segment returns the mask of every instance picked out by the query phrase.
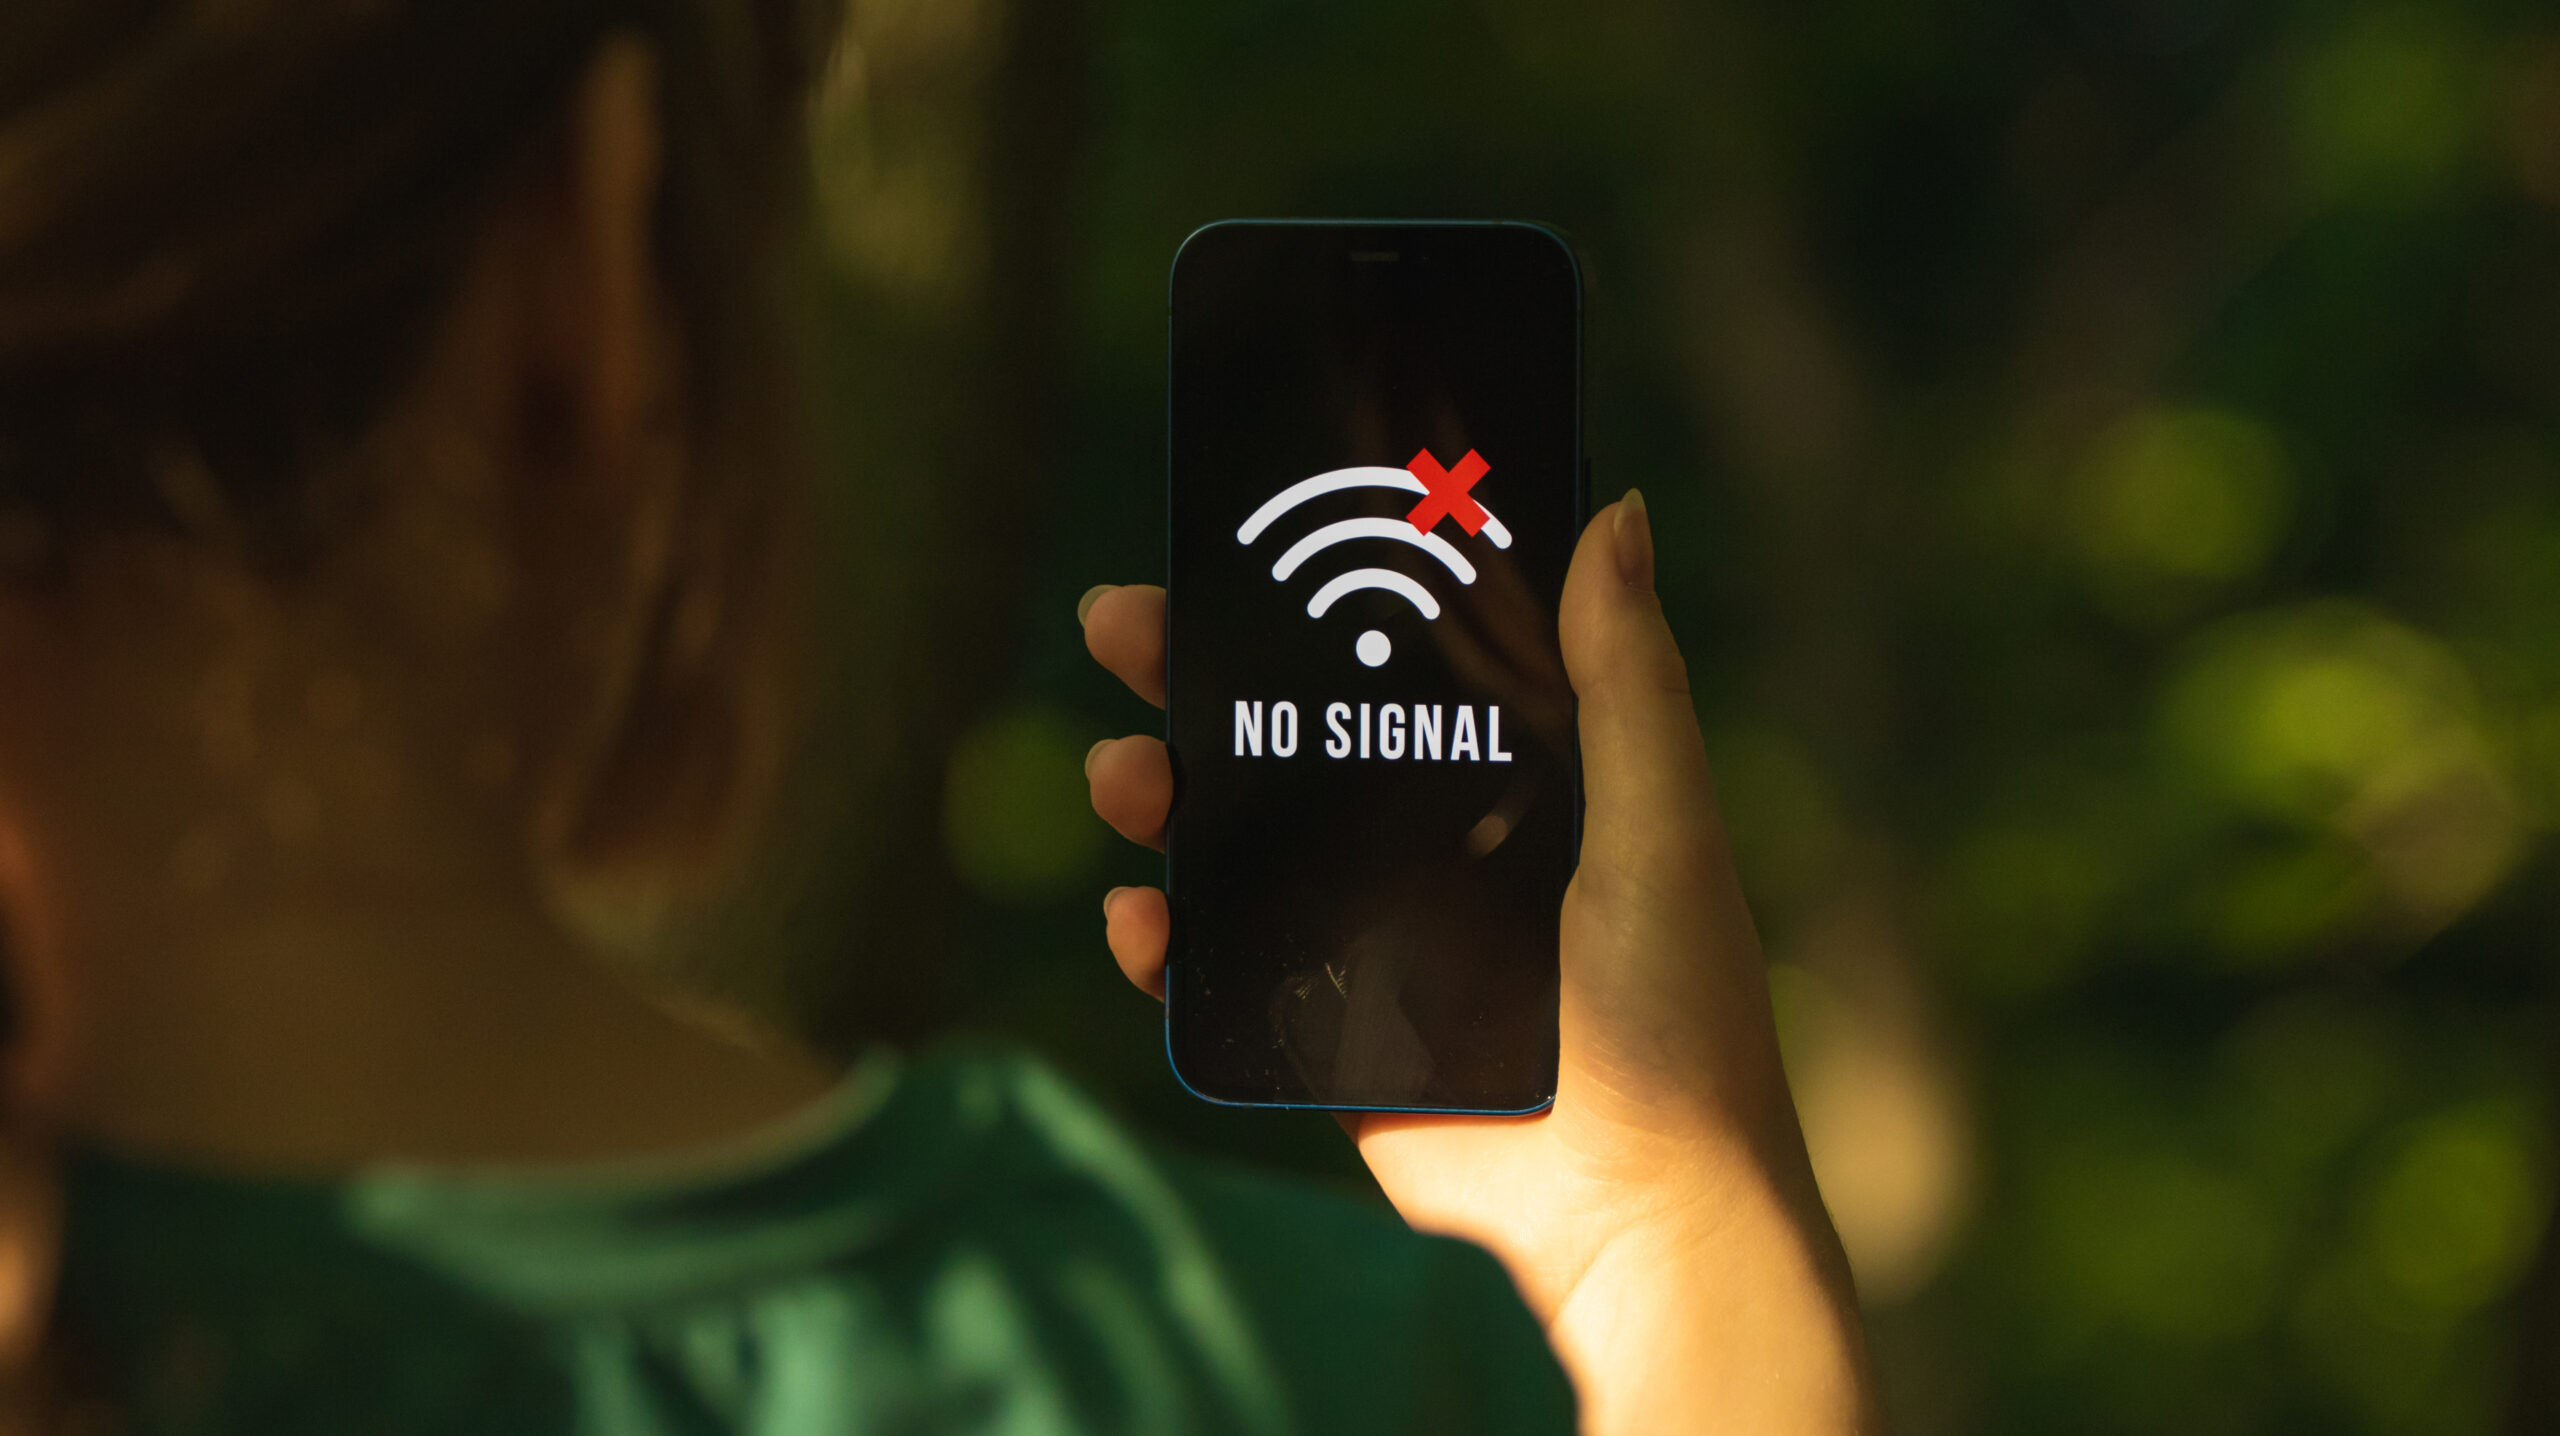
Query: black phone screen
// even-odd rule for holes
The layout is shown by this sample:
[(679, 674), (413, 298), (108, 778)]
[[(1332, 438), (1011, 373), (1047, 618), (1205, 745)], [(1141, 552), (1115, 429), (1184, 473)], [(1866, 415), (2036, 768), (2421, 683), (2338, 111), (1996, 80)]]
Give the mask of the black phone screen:
[(1573, 703), (1556, 641), (1559, 595), (1582, 517), (1579, 270), (1561, 238), (1532, 224), (1231, 222), (1196, 232), (1174, 262), (1170, 303), (1169, 735), (1178, 787), (1166, 840), (1171, 932), (1167, 986), (1168, 1051), (1177, 1074), (1200, 1096), (1234, 1103), (1458, 1111), (1532, 1112), (1552, 1101), (1557, 1063), (1558, 916), (1578, 847), (1579, 789)]

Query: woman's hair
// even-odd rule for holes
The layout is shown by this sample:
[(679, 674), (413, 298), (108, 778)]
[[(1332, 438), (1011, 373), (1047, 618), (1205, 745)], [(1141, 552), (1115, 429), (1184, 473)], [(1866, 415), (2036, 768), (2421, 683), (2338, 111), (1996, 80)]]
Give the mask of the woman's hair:
[(782, 242), (804, 189), (806, 92), (830, 24), (826, 0), (9, 0), (0, 6), (0, 580), (56, 573), (84, 535), (149, 526), (182, 531), (213, 521), (268, 563), (306, 561), (326, 543), (337, 515), (364, 496), (327, 492), (325, 457), (361, 432), (400, 382), (459, 271), (489, 199), (534, 150), (605, 37), (627, 31), (649, 42), (658, 59), (664, 158), (656, 236), (664, 280), (688, 339), (688, 409), (697, 441), (745, 463), (789, 426), (768, 409), (784, 393)]

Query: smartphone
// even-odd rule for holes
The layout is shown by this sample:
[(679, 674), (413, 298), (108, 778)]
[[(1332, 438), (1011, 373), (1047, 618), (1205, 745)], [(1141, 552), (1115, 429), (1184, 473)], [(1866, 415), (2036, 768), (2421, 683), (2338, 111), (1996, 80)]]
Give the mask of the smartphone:
[(1527, 223), (1234, 221), (1201, 228), (1180, 249), (1170, 277), (1168, 737), (1177, 783), (1166, 839), (1171, 924), (1165, 1015), (1173, 1071), (1199, 1097), (1241, 1105), (1480, 1113), (1532, 1113), (1551, 1103), (1557, 1072), (1559, 909), (1577, 859), (1581, 803), (1574, 703), (1558, 649), (1557, 620), (1564, 575), (1586, 511), (1581, 428), (1581, 281), (1574, 253), (1555, 231)]

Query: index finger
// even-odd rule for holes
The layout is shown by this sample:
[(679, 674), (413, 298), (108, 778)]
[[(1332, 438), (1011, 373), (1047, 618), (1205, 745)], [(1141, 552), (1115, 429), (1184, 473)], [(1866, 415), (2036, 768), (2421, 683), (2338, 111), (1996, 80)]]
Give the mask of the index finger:
[(1088, 649), (1101, 664), (1130, 687), (1141, 698), (1161, 709), (1166, 699), (1165, 654), (1166, 592), (1154, 585), (1104, 586), (1089, 591), (1079, 606)]

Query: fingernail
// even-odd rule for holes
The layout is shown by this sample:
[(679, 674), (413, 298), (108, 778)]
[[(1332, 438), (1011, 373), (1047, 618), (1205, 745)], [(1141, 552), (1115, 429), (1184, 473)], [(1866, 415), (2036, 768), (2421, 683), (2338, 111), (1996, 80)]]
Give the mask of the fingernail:
[(1107, 923), (1114, 900), (1129, 889), (1125, 886), (1116, 886), (1107, 891), (1102, 900), (1102, 909)]
[(1620, 501), (1614, 524), (1614, 547), (1616, 562), (1623, 582), (1629, 587), (1651, 592), (1654, 578), (1654, 552), (1647, 509), (1641, 491), (1630, 488)]
[(1082, 595), (1077, 606), (1077, 615), (1080, 626), (1086, 620), (1091, 609), (1101, 597), (1115, 589), (1119, 585), (1109, 584), (1100, 584), (1091, 588)]
[(1106, 737), (1092, 745), (1084, 759), (1084, 771), (1089, 777), (1092, 762), (1098, 754), (1116, 740)]

